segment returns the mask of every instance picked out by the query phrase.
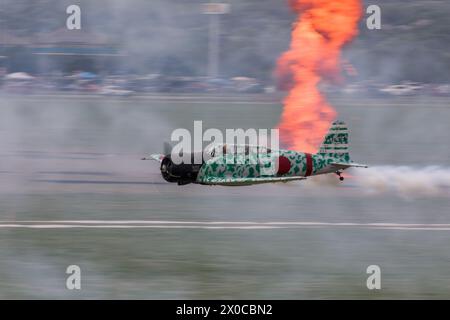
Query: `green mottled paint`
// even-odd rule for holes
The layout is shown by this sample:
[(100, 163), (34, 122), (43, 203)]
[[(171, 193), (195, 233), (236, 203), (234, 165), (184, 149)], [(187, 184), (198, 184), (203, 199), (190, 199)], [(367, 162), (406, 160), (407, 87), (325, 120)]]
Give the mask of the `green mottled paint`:
[[(272, 150), (275, 159), (281, 155), (289, 159), (291, 167), (288, 173), (281, 175), (275, 173), (267, 175), (262, 173), (261, 167), (270, 167), (270, 164), (265, 166), (261, 166), (258, 161), (258, 157), (256, 153), (251, 153), (248, 155), (239, 154), (235, 156), (227, 154), (212, 158), (205, 163), (200, 170), (197, 178), (197, 182), (203, 184), (236, 184), (236, 185), (304, 179), (307, 172), (307, 160), (306, 153), (289, 150), (280, 150), (276, 151)], [(351, 166), (352, 163), (348, 151), (348, 129), (344, 123), (338, 121), (333, 123), (320, 148), (318, 153), (312, 155), (312, 162), (313, 166), (311, 175), (330, 173), (345, 169), (346, 165)], [(339, 162), (339, 166), (335, 165)]]

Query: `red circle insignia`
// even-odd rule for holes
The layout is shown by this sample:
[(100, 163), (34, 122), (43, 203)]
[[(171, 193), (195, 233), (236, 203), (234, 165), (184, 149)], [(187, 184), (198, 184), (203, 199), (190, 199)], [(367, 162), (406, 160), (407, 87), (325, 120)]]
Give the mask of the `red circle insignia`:
[(278, 159), (278, 169), (277, 173), (278, 175), (282, 175), (288, 173), (291, 168), (291, 164), (288, 158), (284, 157), (285, 156), (280, 156)]

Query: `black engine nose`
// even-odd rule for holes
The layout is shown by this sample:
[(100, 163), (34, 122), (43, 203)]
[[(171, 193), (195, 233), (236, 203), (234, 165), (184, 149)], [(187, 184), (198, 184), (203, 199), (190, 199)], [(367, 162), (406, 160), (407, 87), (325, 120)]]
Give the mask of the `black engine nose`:
[(192, 160), (191, 163), (184, 163), (176, 164), (172, 161), (171, 154), (165, 156), (161, 163), (160, 171), (164, 179), (169, 182), (175, 182), (181, 185), (192, 183), (196, 182), (197, 176), (201, 168), (202, 164), (194, 164), (194, 157), (193, 153), (190, 159)]

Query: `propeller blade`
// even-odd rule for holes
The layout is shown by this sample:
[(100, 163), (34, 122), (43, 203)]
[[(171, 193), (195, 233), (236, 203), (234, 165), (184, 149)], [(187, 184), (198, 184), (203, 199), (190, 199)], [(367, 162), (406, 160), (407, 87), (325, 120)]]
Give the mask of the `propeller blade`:
[(172, 146), (169, 142), (165, 141), (163, 146), (164, 154), (166, 155), (171, 154), (172, 150)]

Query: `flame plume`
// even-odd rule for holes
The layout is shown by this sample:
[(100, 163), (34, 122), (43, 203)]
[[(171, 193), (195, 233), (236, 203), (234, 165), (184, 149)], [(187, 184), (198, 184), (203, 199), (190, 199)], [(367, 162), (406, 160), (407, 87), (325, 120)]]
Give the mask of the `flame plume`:
[(332, 120), (336, 118), (336, 112), (321, 94), (318, 89), (318, 85), (322, 79), (333, 80), (339, 79), (340, 69), (340, 56), (342, 47), (358, 33), (357, 25), (362, 13), (360, 0), (290, 0), (290, 4), (294, 11), (298, 13), (298, 18), (293, 27), (290, 48), (279, 58), (276, 73), (279, 79), (284, 82), (289, 82), (289, 92), (284, 101), (284, 108), (279, 126), (281, 139), (283, 144), (293, 149), (306, 152), (316, 152), (317, 149), (328, 129)]

